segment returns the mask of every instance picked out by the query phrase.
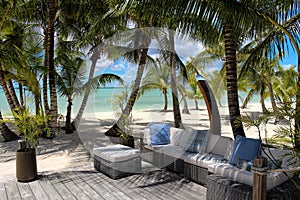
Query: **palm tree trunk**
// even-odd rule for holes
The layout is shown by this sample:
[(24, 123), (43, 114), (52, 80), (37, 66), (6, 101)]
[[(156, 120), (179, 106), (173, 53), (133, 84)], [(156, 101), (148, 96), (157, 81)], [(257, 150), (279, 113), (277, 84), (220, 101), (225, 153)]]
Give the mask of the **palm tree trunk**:
[(15, 89), (14, 87), (11, 79), (7, 80), (7, 82), (8, 88), (10, 93), (15, 106), (15, 107), (19, 108), (17, 107), (20, 107), (20, 104), (18, 98), (16, 94)]
[(183, 108), (182, 113), (186, 114), (190, 114), (188, 107), (187, 101), (183, 91), (181, 90), (183, 89), (179, 89), (179, 91), (182, 97), (184, 103), (184, 107)]
[(13, 99), (12, 101), (12, 97), (7, 86), (4, 75), (4, 71), (2, 70), (0, 70), (0, 83), (6, 97), (8, 103), (10, 107), (11, 111), (12, 111), (17, 107), (14, 104)]
[(66, 123), (66, 133), (72, 133), (74, 131), (72, 127), (71, 118), (72, 102), (72, 101), (69, 97), (68, 102), (67, 108)]
[(298, 70), (297, 85), (296, 102), (295, 126), (295, 133), (294, 138), (295, 144), (295, 148), (299, 153), (300, 151), (300, 56), (298, 53)]
[(264, 85), (263, 85), (260, 91), (260, 101), (262, 109), (263, 114), (269, 113), (268, 112), (268, 111), (265, 105), (264, 97), (265, 89)]
[(25, 104), (23, 92), (23, 84), (22, 83), (18, 83), (19, 87), (19, 94), (21, 106), (25, 106)]
[[(19, 139), (19, 136), (8, 128), (8, 126), (3, 122), (0, 123), (0, 128), (1, 136), (3, 137), (4, 141), (11, 141)], [(3, 120), (3, 117), (1, 111), (0, 112), (0, 120)]]
[(187, 101), (185, 97), (183, 97), (184, 105), (182, 112), (182, 113), (186, 114), (190, 114), (188, 106)]
[(180, 128), (183, 127), (180, 110), (178, 97), (178, 93), (176, 81), (175, 59), (175, 55), (174, 54), (175, 50), (174, 41), (174, 32), (171, 30), (169, 30), (169, 34), (170, 50), (170, 59), (171, 83), (172, 95), (173, 105), (174, 119), (174, 123), (176, 128)]
[[(50, 110), (48, 100), (48, 72), (45, 72), (49, 70), (45, 69), (43, 76), (43, 97), (44, 109), (46, 114), (49, 114)], [(47, 42), (48, 44), (47, 30), (46, 30), (44, 35), (45, 35), (44, 41), (45, 57), (44, 64), (46, 68), (47, 66), (48, 57)]]
[(196, 97), (194, 99), (196, 110), (199, 110), (198, 101)]
[(230, 118), (231, 125), (234, 137), (238, 135), (245, 136), (245, 135), (242, 123), (241, 123), (237, 125), (236, 119), (242, 115), (240, 115), (239, 104), (238, 96), (237, 81), (237, 74), (236, 53), (236, 44), (233, 27), (229, 21), (224, 27), (225, 35), (224, 34), (225, 48), (225, 52), (226, 62), (225, 60), (226, 68), (227, 90), (228, 103)]
[(39, 115), (41, 102), (40, 101), (40, 95), (36, 94), (32, 94), (34, 95), (35, 105), (35, 109), (36, 115)]
[(135, 103), (139, 90), (140, 85), (144, 70), (146, 62), (148, 52), (148, 48), (151, 42), (151, 38), (145, 35), (144, 36), (144, 42), (140, 58), (137, 72), (134, 84), (130, 95), (126, 105), (124, 111), (118, 121), (117, 123), (122, 129), (123, 125), (124, 117), (128, 117), (130, 114)]
[(57, 118), (58, 112), (57, 103), (56, 82), (56, 72), (54, 64), (54, 24), (56, 12), (56, 0), (48, 0), (48, 9), (49, 9), (48, 13), (48, 17), (47, 38), (47, 54), (48, 52), (47, 60), (47, 64), (49, 76), (50, 99), (50, 113), (51, 119), (49, 124), (50, 132), (50, 137), (54, 137), (56, 133), (57, 123)]
[[(79, 110), (73, 122), (72, 121), (73, 126), (72, 124), (73, 127), (77, 127), (82, 117), (84, 111), (90, 94), (89, 89), (87, 89), (85, 93)], [(87, 80), (91, 80), (93, 78), (97, 62), (98, 61), (100, 52), (96, 50), (97, 51), (94, 51), (92, 56), (91, 58), (92, 62), (89, 74), (89, 79)], [(97, 47), (96, 49), (98, 49)]]
[(167, 90), (166, 88), (163, 88), (164, 102), (164, 109), (162, 110), (167, 111), (168, 107), (168, 103)]
[(275, 100), (274, 93), (272, 85), (270, 81), (268, 81), (267, 86), (269, 90), (270, 94), (271, 106), (272, 104), (273, 111), (275, 114), (276, 116), (277, 112), (277, 106)]

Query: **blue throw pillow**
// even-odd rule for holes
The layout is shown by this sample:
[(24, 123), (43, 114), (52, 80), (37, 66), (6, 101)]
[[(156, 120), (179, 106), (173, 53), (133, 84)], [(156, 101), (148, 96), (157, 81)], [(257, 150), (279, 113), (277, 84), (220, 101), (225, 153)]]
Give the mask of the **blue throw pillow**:
[(204, 141), (206, 136), (207, 130), (194, 130), (195, 134), (195, 135), (192, 141), (189, 141), (189, 143), (187, 147), (186, 145), (185, 151), (196, 153), (199, 153), (199, 150), (203, 144)]
[(254, 160), (255, 157), (259, 155), (260, 145), (260, 140), (258, 139), (246, 138), (241, 136), (237, 136), (235, 140), (234, 145), (231, 156), (229, 160), (229, 163), (233, 165), (236, 165), (237, 161), (240, 160), (244, 160), (249, 161)]
[(170, 128), (168, 124), (151, 124), (150, 127), (150, 145), (156, 145), (169, 144), (170, 142)]

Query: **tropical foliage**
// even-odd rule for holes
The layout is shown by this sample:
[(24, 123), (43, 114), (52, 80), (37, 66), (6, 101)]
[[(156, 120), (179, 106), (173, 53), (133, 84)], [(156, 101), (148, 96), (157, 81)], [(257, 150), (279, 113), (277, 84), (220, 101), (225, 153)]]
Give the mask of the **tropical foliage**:
[[(121, 1), (117, 0), (101, 1), (90, 0), (84, 1), (75, 0), (71, 1), (44, 0), (39, 1), (6, 0), (1, 1), (0, 20), (0, 83), (11, 110), (24, 106), (23, 88), (27, 89), (34, 98), (36, 114), (41, 110), (52, 119), (47, 122), (51, 132), (51, 136), (55, 136), (57, 121), (57, 92), (66, 97), (68, 102), (67, 127), (71, 129), (70, 120), (70, 113), (73, 97), (78, 94), (75, 88), (80, 88), (80, 95), (85, 95), (75, 120), (75, 124), (81, 119), (90, 91), (101, 85), (118, 78), (111, 74), (106, 77), (94, 77), (97, 62), (102, 55), (112, 56), (105, 46), (97, 48), (108, 37), (128, 29), (134, 30), (133, 38), (129, 35), (121, 41), (131, 45), (121, 56), (137, 64), (137, 71), (132, 89), (123, 111), (125, 116), (129, 116), (138, 96), (143, 94), (146, 90), (159, 87), (165, 95), (168, 89), (171, 88), (175, 127), (182, 126), (179, 97), (182, 96), (183, 102), (188, 94), (185, 85), (189, 83), (191, 90), (191, 98), (195, 99), (196, 109), (199, 96), (194, 77), (199, 72), (209, 80), (219, 103), (226, 92), (233, 135), (245, 135), (242, 124), (235, 126), (240, 115), (239, 91), (247, 92), (247, 96), (242, 104), (244, 108), (254, 94), (259, 94), (263, 112), (269, 112), (264, 104), (266, 97), (270, 98), (274, 112), (278, 113), (278, 103), (295, 103), (295, 148), (300, 149), (300, 73), (300, 55), (299, 44), (300, 24), (299, 1), (241, 0), (182, 1), (166, 0), (135, 0)], [(176, 33), (191, 37), (203, 44), (206, 50), (189, 63), (183, 63), (176, 51)], [(159, 69), (162, 73), (151, 81), (145, 78), (144, 71), (149, 59), (150, 46), (155, 42), (159, 45), (159, 57), (162, 64), (146, 70), (149, 76)], [(298, 55), (298, 66), (286, 69), (279, 65), (278, 61), (288, 54), (292, 48)], [(212, 62), (216, 57), (223, 62), (222, 69), (206, 75), (203, 63)], [(91, 56), (92, 64), (87, 81), (80, 78), (87, 53)], [(162, 27), (157, 31), (142, 27)], [(167, 100), (165, 96), (164, 110), (167, 110)], [(85, 91), (78, 85), (87, 86)], [(183, 87), (177, 84), (182, 81)], [(20, 89), (17, 93), (15, 85)], [(188, 80), (185, 84), (183, 78)]]

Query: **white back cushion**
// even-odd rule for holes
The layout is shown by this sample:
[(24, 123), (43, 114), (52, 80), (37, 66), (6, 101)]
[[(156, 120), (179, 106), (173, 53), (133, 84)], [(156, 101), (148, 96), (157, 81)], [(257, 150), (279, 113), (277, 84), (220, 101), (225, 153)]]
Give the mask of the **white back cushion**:
[(194, 139), (195, 135), (195, 133), (193, 129), (186, 129), (188, 130), (184, 130), (181, 134), (180, 145), (183, 149), (184, 148), (190, 143), (190, 141)]
[(230, 156), (233, 146), (233, 142), (232, 138), (223, 136), (210, 134), (208, 139), (205, 152), (207, 153), (211, 153), (216, 154), (222, 156), (226, 159), (228, 160)]
[(144, 144), (150, 145), (151, 141), (150, 140), (150, 128), (145, 128), (143, 134), (144, 132), (143, 139)]
[[(273, 160), (274, 159), (282, 160), (282, 164), (281, 167), (288, 167), (290, 164), (290, 162), (294, 162), (295, 161), (295, 157), (294, 159), (291, 155), (290, 156), (291, 150), (280, 149), (274, 148), (268, 148), (264, 147), (263, 150), (265, 151), (261, 150), (261, 156), (265, 157), (269, 159), (268, 157), (269, 157)], [(300, 165), (299, 161), (298, 159), (297, 166), (299, 166)]]
[[(253, 174), (252, 172), (241, 169), (238, 168), (230, 164), (218, 163), (216, 164), (212, 164), (208, 166), (208, 171), (221, 176), (225, 178), (252, 186), (253, 186)], [(288, 178), (284, 173), (280, 172), (273, 172), (267, 174), (267, 190), (268, 190), (279, 185), (287, 180), (288, 180)]]
[(182, 134), (184, 133), (184, 130), (182, 129), (175, 128), (171, 127), (170, 130), (170, 142), (171, 144), (176, 146), (180, 146), (181, 140), (182, 138)]

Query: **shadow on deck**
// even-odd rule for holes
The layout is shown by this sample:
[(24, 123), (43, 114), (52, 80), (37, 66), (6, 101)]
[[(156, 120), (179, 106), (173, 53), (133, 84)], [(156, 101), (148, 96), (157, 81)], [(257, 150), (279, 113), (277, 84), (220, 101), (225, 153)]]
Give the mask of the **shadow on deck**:
[(66, 171), (56, 172), (48, 172), (40, 173), (38, 179), (35, 181), (27, 183), (20, 183), (16, 181), (9, 181), (0, 183), (0, 199), (82, 199), (152, 199), (206, 199), (206, 188), (198, 184), (192, 182), (174, 173), (161, 169), (134, 175), (124, 178), (116, 180), (111, 179), (103, 174), (93, 169), (92, 165), (81, 169), (80, 168)]

